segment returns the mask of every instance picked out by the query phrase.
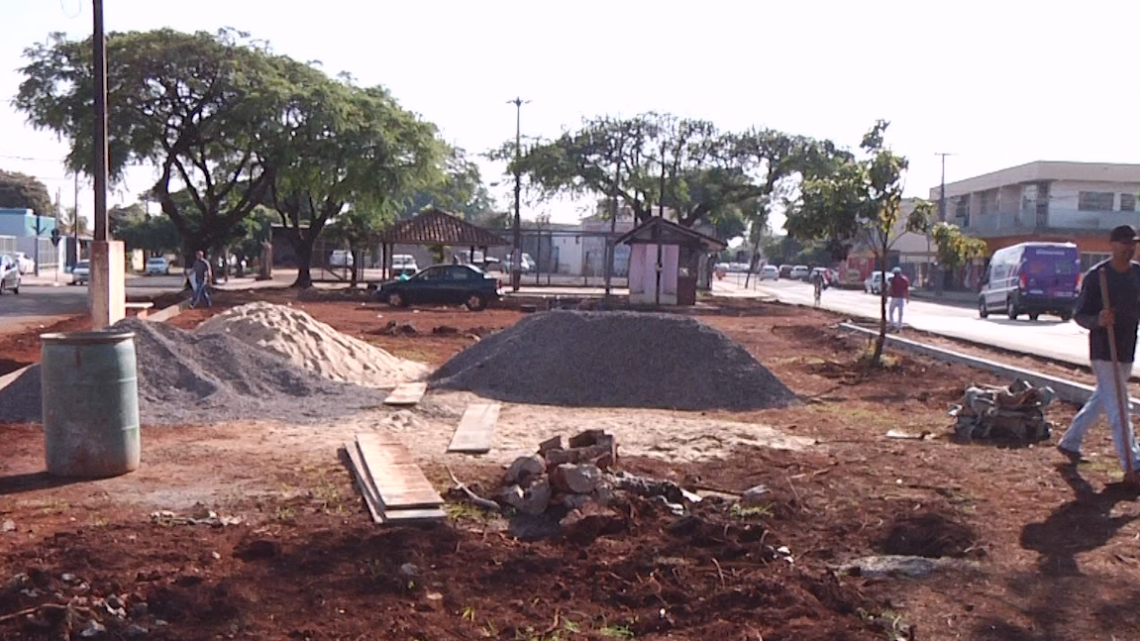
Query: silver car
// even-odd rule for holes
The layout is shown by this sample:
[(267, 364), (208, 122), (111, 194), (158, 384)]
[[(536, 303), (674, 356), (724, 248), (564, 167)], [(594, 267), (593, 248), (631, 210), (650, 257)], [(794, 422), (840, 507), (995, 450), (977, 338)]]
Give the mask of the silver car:
[(72, 285), (86, 285), (90, 279), (90, 263), (86, 260), (82, 260), (77, 262), (72, 272)]
[(8, 255), (0, 255), (0, 294), (10, 291), (18, 295), (21, 283), (21, 275), (18, 262), (15, 257)]

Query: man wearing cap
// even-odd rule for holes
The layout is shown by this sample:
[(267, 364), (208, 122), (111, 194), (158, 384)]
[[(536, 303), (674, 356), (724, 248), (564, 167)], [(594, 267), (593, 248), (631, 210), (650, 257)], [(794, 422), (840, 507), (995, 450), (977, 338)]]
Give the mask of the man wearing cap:
[[(1058, 444), (1059, 451), (1075, 463), (1081, 459), (1080, 448), (1085, 435), (1102, 413), (1106, 413), (1121, 466), (1126, 470), (1130, 456), (1133, 470), (1140, 470), (1140, 455), (1131, 426), (1126, 384), (1130, 376), (1137, 343), (1137, 330), (1140, 323), (1140, 264), (1133, 262), (1138, 236), (1134, 227), (1125, 225), (1114, 228), (1110, 234), (1111, 258), (1093, 267), (1084, 277), (1074, 319), (1082, 327), (1089, 330), (1089, 348), (1091, 367), (1097, 379), (1096, 389)], [(1126, 436), (1121, 434), (1120, 400), (1117, 395), (1115, 378), (1118, 374), (1125, 383), (1124, 416), (1123, 421), (1128, 427)], [(1104, 309), (1100, 274), (1102, 270), (1106, 276), (1111, 309)], [(1108, 331), (1114, 332), (1118, 362), (1112, 362)], [(1136, 483), (1135, 475), (1125, 482)]]
[[(889, 291), (888, 318), (895, 331), (901, 332), (903, 325), (903, 316), (906, 303), (909, 298), (909, 281), (900, 267), (895, 267), (889, 280)], [(897, 311), (897, 322), (895, 319)]]

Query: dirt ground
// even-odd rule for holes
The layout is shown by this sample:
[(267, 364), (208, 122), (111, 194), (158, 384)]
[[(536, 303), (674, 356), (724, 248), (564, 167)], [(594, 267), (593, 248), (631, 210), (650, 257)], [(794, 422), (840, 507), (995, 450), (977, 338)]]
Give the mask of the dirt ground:
[[(968, 383), (999, 383), (984, 373), (907, 357), (894, 357), (888, 369), (867, 374), (854, 363), (864, 343), (834, 330), (835, 317), (810, 310), (738, 301), (703, 319), (740, 342), (806, 401), (797, 408), (747, 413), (687, 413), (504, 406), (495, 449), (488, 457), (445, 457), (442, 453), (468, 396), (431, 394), (415, 411), (380, 410), (318, 429), (251, 423), (144, 429), (144, 465), (137, 473), (104, 481), (64, 483), (42, 474), (43, 445), (38, 426), (0, 425), (7, 452), (0, 462), (0, 531), (0, 565), (0, 639), (57, 639), (70, 614), (43, 604), (68, 602), (98, 609), (113, 594), (129, 614), (117, 629), (107, 615), (108, 638), (191, 639), (734, 639), (982, 639), (1026, 641), (1140, 638), (1136, 497), (1110, 483), (1119, 477), (1105, 425), (1092, 433), (1086, 447), (1090, 462), (1069, 470), (1052, 448), (953, 443), (946, 411)], [(507, 523), (453, 500), (448, 524), (431, 529), (379, 528), (368, 521), (336, 454), (336, 445), (357, 431), (379, 427), (409, 434), (407, 442), (439, 489), (449, 487), (444, 462), (479, 490), (488, 492), (505, 461), (553, 433), (567, 434), (599, 425), (617, 434), (624, 470), (674, 480), (708, 495), (690, 517), (676, 517), (656, 503), (631, 498), (551, 539), (523, 542), (506, 534)], [(438, 365), (488, 331), (508, 326), (521, 316), (514, 311), (395, 310), (355, 301), (307, 301), (277, 291), (267, 296), (302, 307), (326, 323), (403, 356)], [(834, 567), (879, 552), (954, 560), (949, 568), (922, 579), (838, 575)], [(156, 510), (191, 516), (205, 508), (243, 522), (217, 527), (152, 521)], [(0, 355), (16, 363), (37, 359), (34, 337), (25, 346), (10, 336), (0, 338)], [(761, 508), (734, 509), (731, 495), (762, 483), (770, 490)], [(387, 335), (381, 330), (390, 320), (413, 323), (416, 334)], [(1058, 403), (1048, 417), (1064, 429), (1075, 408)], [(925, 440), (887, 439), (890, 428), (936, 436)], [(210, 312), (184, 312), (173, 323), (190, 328)], [(219, 296), (220, 307), (247, 299), (237, 294)]]

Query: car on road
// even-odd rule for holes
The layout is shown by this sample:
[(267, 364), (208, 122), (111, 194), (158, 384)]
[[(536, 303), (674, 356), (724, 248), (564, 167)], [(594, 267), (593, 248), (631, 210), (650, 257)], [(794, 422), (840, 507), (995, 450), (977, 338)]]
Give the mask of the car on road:
[(26, 255), (24, 252), (15, 252), (13, 255), (19, 270), (20, 274), (31, 274), (35, 272), (36, 264), (34, 260)]
[(465, 305), (470, 311), (482, 311), (491, 302), (501, 299), (500, 280), (485, 273), (480, 269), (471, 265), (436, 265), (425, 269), (405, 280), (388, 281), (376, 289), (375, 298), (394, 307), (405, 307), (411, 305)]
[(810, 268), (804, 265), (797, 265), (792, 268), (789, 277), (795, 280), (799, 280), (808, 281), (810, 274)]
[(0, 255), (0, 294), (10, 291), (18, 295), (21, 283), (21, 274), (18, 262), (16, 256), (6, 255)]
[(779, 267), (779, 278), (791, 278), (791, 273), (795, 266), (788, 264), (784, 264)]
[[(522, 253), (520, 264), (520, 272), (524, 274), (533, 272), (536, 268), (536, 264), (533, 258), (527, 253)], [(504, 272), (509, 273), (512, 271), (512, 257), (508, 254), (502, 261), (502, 268)]]
[[(882, 272), (877, 270), (872, 272), (870, 276), (864, 280), (864, 291), (869, 294), (880, 295), (882, 291)], [(889, 287), (893, 274), (888, 272), (886, 282)]]
[(397, 276), (405, 276), (410, 277), (419, 271), (417, 264), (414, 257), (410, 255), (399, 255), (393, 255), (392, 267), (393, 274)]
[(329, 265), (332, 267), (352, 267), (354, 264), (354, 257), (352, 252), (348, 250), (338, 249), (331, 252), (329, 259)]
[(155, 257), (147, 260), (144, 271), (144, 275), (170, 275), (170, 262), (164, 257)]
[(761, 270), (759, 275), (761, 281), (766, 280), (779, 280), (780, 276), (779, 269), (773, 265), (765, 265)]
[(1065, 322), (1072, 318), (1079, 294), (1080, 282), (1080, 256), (1077, 246), (1072, 243), (1022, 243), (998, 250), (993, 255), (978, 298), (979, 317), (986, 318), (993, 311), (1004, 312), (1011, 321), (1024, 313), (1035, 322), (1041, 314), (1057, 315)]
[(72, 271), (72, 285), (84, 285), (88, 283), (90, 279), (90, 263), (86, 260), (81, 260), (76, 263)]

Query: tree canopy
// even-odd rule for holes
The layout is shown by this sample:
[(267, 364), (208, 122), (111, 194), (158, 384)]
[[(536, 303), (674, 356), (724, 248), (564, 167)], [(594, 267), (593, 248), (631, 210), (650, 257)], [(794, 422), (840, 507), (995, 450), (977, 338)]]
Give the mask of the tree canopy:
[[(108, 67), (108, 101), (117, 107), (108, 112), (109, 172), (117, 180), (129, 165), (154, 164), (161, 176), (152, 190), (181, 236), (185, 252), (213, 249), (265, 196), (273, 171), (258, 161), (255, 150), (272, 126), (287, 81), (278, 59), (246, 35), (232, 31), (185, 33), (164, 29), (145, 32), (118, 32), (107, 35), (107, 53), (114, 63)], [(93, 74), (90, 39), (69, 41), (64, 34), (52, 34), (47, 42), (26, 49), (23, 79), (13, 105), (37, 128), (50, 130), (70, 143), (69, 168), (92, 174)], [(181, 203), (171, 196), (181, 189), (190, 195), (189, 203)]]
[(553, 140), (535, 140), (515, 162), (513, 139), (490, 154), (492, 158), (509, 162), (509, 172), (518, 171), (526, 180), (528, 192), (542, 200), (563, 195), (617, 198), (631, 209), (638, 223), (650, 219), (661, 205), (676, 212), (677, 222), (688, 227), (705, 221), (714, 226), (722, 237), (740, 236), (751, 224), (765, 225), (772, 201), (810, 161), (818, 142), (769, 129), (752, 129), (741, 133), (723, 132), (710, 122), (651, 112), (630, 118), (599, 117), (584, 120), (582, 126)]
[(54, 214), (55, 208), (49, 193), (45, 185), (35, 177), (20, 173), (0, 170), (0, 208), (31, 209), (36, 215), (49, 216)]

